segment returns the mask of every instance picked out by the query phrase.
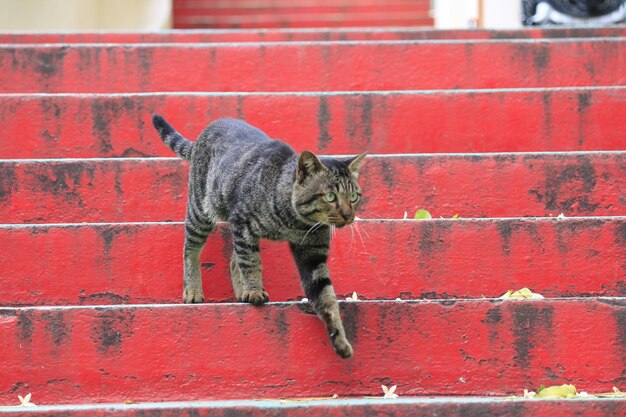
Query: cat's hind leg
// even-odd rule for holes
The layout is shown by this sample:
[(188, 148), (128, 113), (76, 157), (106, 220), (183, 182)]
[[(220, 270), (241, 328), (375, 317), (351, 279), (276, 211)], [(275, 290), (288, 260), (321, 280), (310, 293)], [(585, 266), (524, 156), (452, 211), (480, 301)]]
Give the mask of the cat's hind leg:
[(215, 226), (215, 221), (206, 217), (201, 215), (198, 208), (190, 201), (187, 210), (187, 214), (185, 222), (184, 265), (183, 296), (184, 303), (200, 303), (204, 301), (204, 296), (202, 288), (202, 283), (200, 267), (200, 255), (205, 244), (208, 236)]
[(235, 253), (233, 252), (230, 262), (230, 273), (231, 281), (235, 295), (237, 300), (241, 300), (243, 293), (243, 282), (241, 274), (239, 267), (237, 263), (237, 258)]
[(231, 228), (233, 235), (233, 240), (234, 252), (232, 256), (230, 265), (231, 279), (236, 297), (238, 301), (250, 303), (254, 305), (259, 305), (263, 304), (269, 300), (269, 296), (263, 287), (259, 245), (259, 239), (254, 237), (247, 227), (231, 222)]

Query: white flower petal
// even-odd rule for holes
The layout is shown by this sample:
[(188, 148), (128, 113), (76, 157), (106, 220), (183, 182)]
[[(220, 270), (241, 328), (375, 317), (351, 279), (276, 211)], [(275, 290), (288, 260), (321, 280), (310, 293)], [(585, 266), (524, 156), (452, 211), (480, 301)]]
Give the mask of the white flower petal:
[(388, 399), (393, 399), (398, 398), (398, 395), (393, 392), (397, 389), (397, 385), (395, 385), (390, 388), (387, 387), (383, 385), (381, 385), (384, 395), (383, 398)]
[(536, 396), (536, 392), (532, 391), (528, 391), (527, 389), (524, 389), (524, 393), (523, 397), (526, 398), (534, 398)]

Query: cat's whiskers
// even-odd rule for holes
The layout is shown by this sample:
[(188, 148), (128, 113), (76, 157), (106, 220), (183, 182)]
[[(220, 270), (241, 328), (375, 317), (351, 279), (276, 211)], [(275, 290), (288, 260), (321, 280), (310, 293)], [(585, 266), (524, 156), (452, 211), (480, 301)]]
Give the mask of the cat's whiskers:
[[(354, 222), (356, 223), (353, 223), (355, 226), (356, 231), (359, 236), (363, 250), (366, 252), (367, 252), (362, 234), (361, 233), (358, 223)], [(363, 230), (365, 233), (364, 229)]]
[(354, 252), (354, 224), (350, 224), (351, 236), (350, 251), (353, 252)]
[[(368, 240), (370, 237), (369, 233), (366, 230), (363, 226), (359, 226), (361, 227), (361, 230), (365, 235)], [(358, 227), (359, 227), (358, 223), (357, 226)]]
[(303, 244), (307, 236), (311, 233), (318, 229), (322, 224), (321, 222), (317, 222), (306, 232), (300, 244), (301, 245)]

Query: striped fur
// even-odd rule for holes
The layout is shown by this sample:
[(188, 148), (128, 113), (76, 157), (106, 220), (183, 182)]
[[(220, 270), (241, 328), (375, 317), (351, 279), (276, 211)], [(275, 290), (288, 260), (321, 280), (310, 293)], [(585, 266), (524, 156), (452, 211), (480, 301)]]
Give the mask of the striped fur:
[(365, 154), (347, 158), (319, 158), (307, 150), (298, 156), (288, 144), (271, 139), (258, 129), (242, 121), (231, 119), (219, 119), (208, 126), (193, 144), (184, 138), (160, 116), (154, 115), (153, 122), (164, 142), (183, 158), (190, 159), (189, 194), (185, 224), (184, 267), (184, 303), (204, 302), (200, 272), (199, 257), (206, 240), (218, 220), (228, 222), (233, 236), (233, 253), (230, 265), (231, 279), (237, 300), (258, 305), (269, 301), (269, 296), (263, 287), (259, 249), (259, 239), (288, 241), (300, 274), (302, 287), (312, 306), (325, 325), (334, 348), (340, 356), (346, 358), (352, 356), (352, 348), (347, 340), (339, 313), (339, 308), (326, 265), (329, 248), (331, 227), (342, 227), (353, 222), (360, 202), (361, 190), (358, 184), (358, 174)]
[(167, 146), (184, 159), (190, 160), (191, 156), (191, 151), (194, 143), (185, 138), (179, 133), (160, 115), (153, 115), (153, 125), (157, 130), (161, 138)]

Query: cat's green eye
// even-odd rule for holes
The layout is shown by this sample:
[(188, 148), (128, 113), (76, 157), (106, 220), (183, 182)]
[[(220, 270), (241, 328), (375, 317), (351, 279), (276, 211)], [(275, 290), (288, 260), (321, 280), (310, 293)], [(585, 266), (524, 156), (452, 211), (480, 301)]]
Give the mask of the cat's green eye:
[(352, 193), (350, 197), (350, 201), (353, 203), (357, 202), (359, 199), (359, 197), (358, 193), (354, 192), (356, 193)]
[(332, 202), (336, 200), (336, 196), (335, 193), (331, 192), (329, 192), (324, 195), (324, 199), (328, 202)]

